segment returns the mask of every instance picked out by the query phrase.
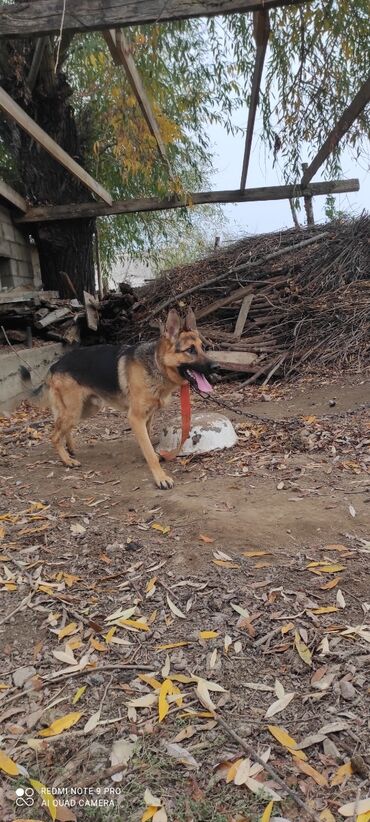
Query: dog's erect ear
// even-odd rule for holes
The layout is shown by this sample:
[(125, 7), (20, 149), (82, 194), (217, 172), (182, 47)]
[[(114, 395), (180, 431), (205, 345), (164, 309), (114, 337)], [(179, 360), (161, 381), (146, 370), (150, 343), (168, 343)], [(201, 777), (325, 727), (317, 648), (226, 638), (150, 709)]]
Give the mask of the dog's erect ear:
[(184, 330), (189, 331), (196, 331), (197, 329), (196, 320), (194, 312), (191, 308), (189, 308), (186, 315), (184, 325)]
[(181, 328), (181, 320), (179, 315), (175, 309), (171, 309), (168, 314), (165, 327), (165, 333), (167, 337), (171, 340), (176, 339), (179, 335)]

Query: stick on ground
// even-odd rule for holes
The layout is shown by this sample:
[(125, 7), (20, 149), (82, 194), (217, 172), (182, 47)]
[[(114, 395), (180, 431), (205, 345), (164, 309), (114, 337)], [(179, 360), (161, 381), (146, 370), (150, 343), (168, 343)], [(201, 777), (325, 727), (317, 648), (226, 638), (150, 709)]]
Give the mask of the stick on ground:
[(222, 717), (215, 713), (215, 718), (219, 724), (230, 737), (256, 762), (261, 765), (268, 774), (274, 779), (294, 801), (299, 807), (305, 811), (306, 815), (315, 822), (320, 822), (319, 817), (314, 813), (316, 812), (310, 810), (305, 803), (293, 789), (289, 787), (273, 768), (269, 764), (264, 762), (255, 751), (255, 749), (241, 738), (229, 725)]

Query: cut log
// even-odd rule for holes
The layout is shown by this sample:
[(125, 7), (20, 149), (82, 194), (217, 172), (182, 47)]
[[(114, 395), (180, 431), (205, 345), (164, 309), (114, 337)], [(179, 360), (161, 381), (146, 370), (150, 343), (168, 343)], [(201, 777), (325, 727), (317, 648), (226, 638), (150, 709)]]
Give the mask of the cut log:
[(258, 354), (250, 352), (232, 351), (208, 351), (207, 356), (213, 361), (217, 363), (222, 370), (239, 371), (239, 372), (250, 371), (250, 366), (257, 363), (258, 359), (259, 359)]
[(61, 321), (66, 317), (71, 315), (70, 309), (63, 307), (51, 312), (46, 316), (35, 322), (35, 328), (42, 329), (48, 327), (48, 326)]

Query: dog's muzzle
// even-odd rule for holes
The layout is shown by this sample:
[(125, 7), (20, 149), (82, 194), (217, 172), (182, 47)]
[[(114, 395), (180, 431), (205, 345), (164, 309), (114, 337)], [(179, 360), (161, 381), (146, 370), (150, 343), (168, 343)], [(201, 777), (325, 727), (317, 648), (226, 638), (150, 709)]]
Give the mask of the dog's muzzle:
[(207, 378), (212, 378), (212, 375), (218, 368), (217, 364), (208, 360), (203, 363), (195, 363), (192, 367), (185, 365), (181, 365), (178, 370), (182, 377), (187, 380), (194, 389), (203, 395), (208, 395), (213, 391), (213, 387)]

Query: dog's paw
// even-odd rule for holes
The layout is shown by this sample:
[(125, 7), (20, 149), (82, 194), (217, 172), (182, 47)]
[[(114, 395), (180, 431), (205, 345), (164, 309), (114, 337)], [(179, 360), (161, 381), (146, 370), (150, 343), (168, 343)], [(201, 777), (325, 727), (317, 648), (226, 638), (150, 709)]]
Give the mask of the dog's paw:
[(161, 475), (159, 475), (155, 478), (156, 486), (162, 490), (166, 490), (172, 488), (174, 485), (174, 481), (169, 475), (162, 471)]
[(72, 458), (67, 461), (64, 461), (65, 466), (71, 468), (77, 468), (81, 466), (81, 462), (75, 459), (72, 459)]

